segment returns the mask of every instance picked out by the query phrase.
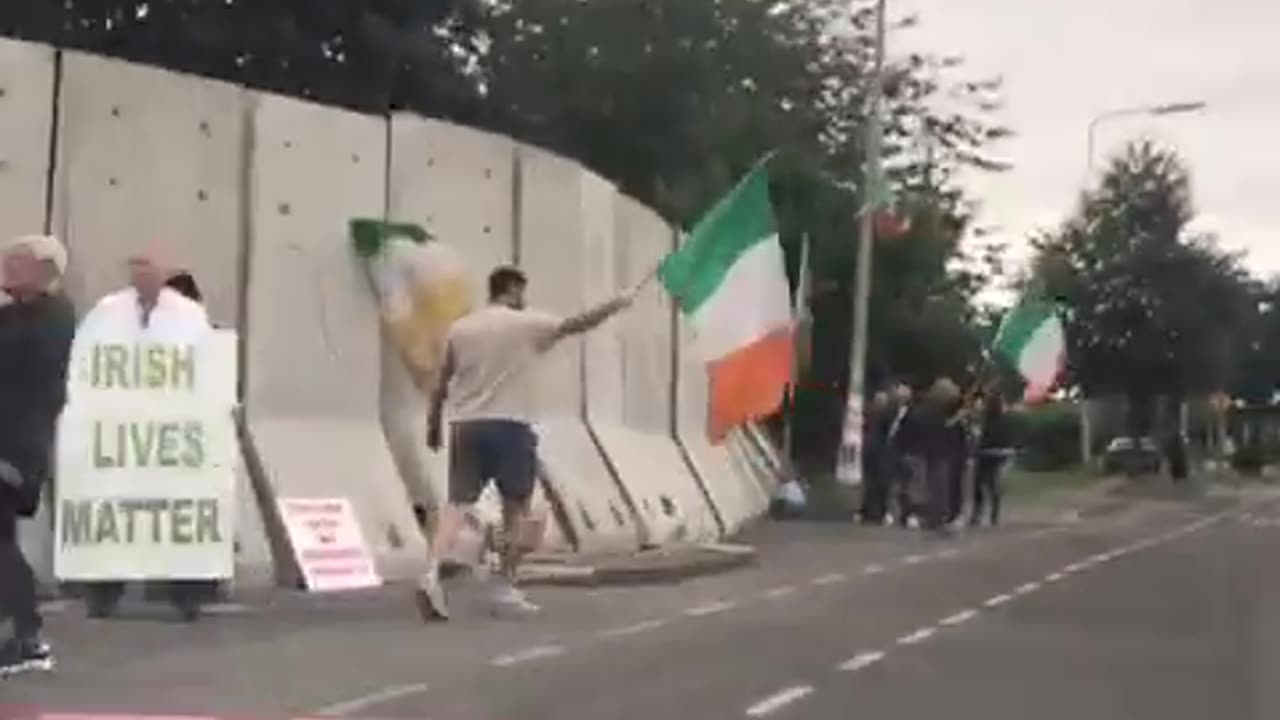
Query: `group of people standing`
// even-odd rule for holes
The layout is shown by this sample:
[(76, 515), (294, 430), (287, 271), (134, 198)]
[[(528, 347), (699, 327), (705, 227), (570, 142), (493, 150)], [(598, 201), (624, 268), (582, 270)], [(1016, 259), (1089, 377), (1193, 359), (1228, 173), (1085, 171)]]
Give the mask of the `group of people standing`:
[[(68, 263), (67, 249), (53, 236), (32, 235), (0, 244), (0, 677), (24, 671), (53, 669), (54, 661), (51, 645), (43, 638), (35, 576), (18, 543), (18, 521), (36, 516), (54, 474), (54, 444), (58, 419), (67, 400), (67, 372), (77, 322), (75, 309), (61, 287)], [(104, 300), (124, 300), (137, 306), (139, 323), (145, 327), (153, 313), (178, 303), (200, 304), (200, 293), (192, 276), (160, 263), (153, 250), (129, 258), (130, 286)], [(195, 601), (196, 584), (188, 583), (173, 587), (173, 602), (183, 610)], [(102, 583), (89, 589), (90, 599), (106, 597), (106, 603), (114, 603), (123, 587), (117, 583)]]
[(868, 410), (863, 458), (864, 492), (861, 513), (863, 523), (879, 525), (891, 522), (939, 531), (960, 525), (965, 508), (965, 490), (972, 466), (972, 500), (967, 522), (972, 526), (980, 525), (985, 517), (992, 526), (999, 523), (1001, 507), (1000, 472), (1013, 451), (1005, 404), (997, 388), (990, 386), (971, 394), (963, 393), (954, 381), (944, 378), (936, 381), (920, 396), (906, 383), (897, 384), (890, 390), (876, 393)]

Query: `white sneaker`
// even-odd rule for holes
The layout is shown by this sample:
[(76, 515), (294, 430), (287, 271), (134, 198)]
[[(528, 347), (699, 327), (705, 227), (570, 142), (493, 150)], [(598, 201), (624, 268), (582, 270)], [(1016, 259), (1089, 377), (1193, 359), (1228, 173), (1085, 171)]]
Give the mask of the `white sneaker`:
[(415, 592), (415, 599), (422, 622), (448, 621), (449, 616), (445, 594), (440, 580), (438, 567), (432, 566), (422, 577), (418, 587)]
[(522, 619), (537, 615), (541, 610), (540, 606), (533, 603), (519, 590), (505, 581), (496, 584), (492, 597), (492, 612), (495, 617), (510, 619)]

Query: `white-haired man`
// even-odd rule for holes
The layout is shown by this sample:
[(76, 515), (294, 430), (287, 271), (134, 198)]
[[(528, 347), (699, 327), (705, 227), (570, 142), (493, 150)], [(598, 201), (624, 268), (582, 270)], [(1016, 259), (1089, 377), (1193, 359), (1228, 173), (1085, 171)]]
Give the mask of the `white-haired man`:
[(66, 251), (55, 238), (33, 235), (1, 246), (5, 302), (0, 309), (0, 424), (0, 614), (12, 624), (12, 634), (0, 646), (0, 676), (31, 669), (53, 669), (52, 648), (41, 638), (42, 622), (38, 611), (34, 573), (22, 554), (17, 541), (17, 519), (34, 515), (39, 505), (41, 489), (52, 473), (52, 448), (57, 419), (65, 402), (67, 365), (75, 329), (75, 314), (68, 300), (56, 289), (66, 264)]

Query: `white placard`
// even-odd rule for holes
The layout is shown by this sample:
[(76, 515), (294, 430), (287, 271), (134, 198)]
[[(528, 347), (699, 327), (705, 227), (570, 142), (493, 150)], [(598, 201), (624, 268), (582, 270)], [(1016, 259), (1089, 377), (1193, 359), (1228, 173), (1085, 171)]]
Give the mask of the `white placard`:
[(132, 409), (70, 407), (59, 421), (55, 538), (55, 576), (64, 581), (187, 579), (219, 580), (233, 577), (236, 503), (235, 468), (238, 445), (230, 410), (176, 402), (141, 402)]
[(158, 580), (169, 579), (222, 580), (233, 576), (238, 445), (233, 418), (236, 369), (235, 333), (213, 333), (202, 308), (172, 293), (165, 293), (145, 326), (132, 290), (104, 298), (83, 320), (73, 343), (68, 403), (58, 426), (54, 574), (63, 581)]
[(347, 498), (316, 499), (312, 498), (281, 498), (277, 503), (298, 564), (308, 589), (317, 592), (348, 590), (380, 586), (382, 582), (350, 502)]

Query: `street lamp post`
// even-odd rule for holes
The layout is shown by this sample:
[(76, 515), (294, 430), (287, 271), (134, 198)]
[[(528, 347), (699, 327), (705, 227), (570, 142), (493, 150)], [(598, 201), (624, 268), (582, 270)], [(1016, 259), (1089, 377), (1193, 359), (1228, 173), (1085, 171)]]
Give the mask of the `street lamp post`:
[(875, 184), (882, 181), (880, 171), (883, 135), (882, 119), (883, 89), (883, 76), (885, 61), (887, 1), (878, 0), (876, 9), (874, 62), (867, 108), (863, 189), (864, 206), (860, 217), (855, 285), (855, 295), (848, 398), (837, 468), (837, 479), (842, 484), (855, 485), (861, 482), (862, 412), (866, 370), (870, 296), (871, 292), (875, 213), (871, 203)]
[[(1198, 101), (1175, 102), (1115, 109), (1103, 112), (1093, 117), (1089, 123), (1087, 134), (1087, 160), (1088, 176), (1086, 184), (1092, 182), (1095, 171), (1097, 136), (1100, 126), (1109, 121), (1132, 117), (1162, 117), (1199, 112), (1207, 107), (1207, 102)], [(1082, 389), (1081, 398), (1080, 427), (1080, 456), (1083, 463), (1087, 466), (1092, 463), (1092, 433), (1090, 403), (1088, 398)]]

